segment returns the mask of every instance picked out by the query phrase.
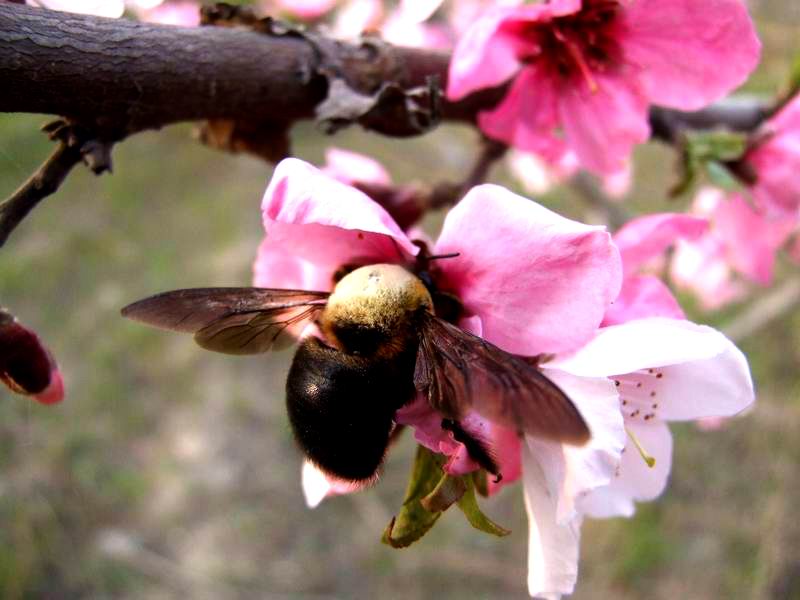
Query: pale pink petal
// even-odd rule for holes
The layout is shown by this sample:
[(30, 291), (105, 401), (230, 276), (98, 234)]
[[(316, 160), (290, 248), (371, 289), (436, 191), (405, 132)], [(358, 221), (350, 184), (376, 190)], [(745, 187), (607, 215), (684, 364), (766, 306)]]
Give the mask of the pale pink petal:
[(648, 103), (646, 98), (630, 79), (620, 74), (612, 75), (593, 73), (597, 88), (591, 91), (587, 85), (562, 85), (558, 97), (559, 120), (563, 125), (567, 143), (577, 154), (582, 164), (590, 170), (605, 174), (615, 173), (626, 166), (634, 146), (647, 140), (650, 133), (648, 121)]
[(275, 243), (271, 237), (266, 237), (259, 246), (253, 268), (254, 272), (253, 284), (257, 287), (320, 291), (330, 291), (334, 285), (328, 269), (320, 269), (314, 263), (287, 252), (286, 247)]
[(614, 241), (619, 249), (623, 264), (623, 271), (627, 275), (635, 272), (651, 260), (659, 256), (678, 239), (694, 240), (708, 230), (708, 223), (707, 219), (680, 213), (659, 213), (633, 219), (624, 225), (614, 236)]
[(602, 323), (603, 327), (620, 324), (628, 321), (650, 317), (665, 317), (675, 319), (684, 319), (685, 316), (679, 304), (667, 286), (657, 277), (650, 275), (634, 275), (624, 279), (620, 294), (611, 306), (607, 310)]
[(507, 9), (497, 9), (476, 20), (460, 39), (454, 50), (449, 67), (446, 96), (451, 100), (458, 100), (480, 89), (500, 85), (512, 77), (520, 68), (514, 36), (507, 32), (503, 32), (501, 28), (511, 12)]
[(351, 39), (357, 37), (365, 31), (373, 30), (380, 26), (384, 16), (382, 0), (349, 0), (337, 12), (333, 30), (336, 38)]
[(521, 71), (500, 103), (492, 110), (479, 113), (478, 120), (479, 127), (486, 135), (503, 141), (522, 150), (537, 153), (551, 163), (556, 161), (566, 153), (566, 147), (563, 140), (555, 134), (555, 129), (558, 124), (557, 93), (554, 81), (547, 73), (536, 65), (532, 64)]
[(638, 76), (650, 100), (655, 103), (685, 110), (695, 110), (721, 98), (743, 83), (758, 64), (761, 46), (744, 3), (740, 0), (704, 0), (701, 6), (694, 0), (638, 0), (624, 4), (619, 36), (625, 59), (641, 69)]
[(577, 579), (580, 535), (580, 518), (577, 517), (563, 524), (559, 524), (556, 517), (557, 501), (548, 491), (547, 482), (542, 467), (527, 445), (523, 444), (522, 452), (524, 496), (529, 525), (528, 566), (528, 589), (531, 596), (538, 597), (560, 597), (560, 595), (572, 593)]
[(307, 506), (312, 509), (317, 507), (326, 497), (350, 493), (360, 489), (364, 486), (354, 483), (334, 479), (328, 476), (309, 461), (305, 460), (302, 467), (301, 475), (302, 489)]
[(382, 38), (391, 43), (408, 47), (448, 50), (451, 46), (450, 36), (444, 27), (426, 23), (422, 23), (406, 18), (400, 13), (395, 12), (386, 19), (381, 28)]
[(666, 420), (690, 420), (709, 417), (727, 417), (735, 415), (750, 407), (755, 400), (753, 385), (747, 360), (740, 350), (725, 337), (725, 346), (722, 353), (709, 359), (693, 361), (667, 366), (662, 369), (661, 389), (654, 385), (660, 399), (657, 416)]
[(626, 161), (625, 166), (617, 171), (606, 174), (603, 178), (602, 185), (604, 191), (611, 200), (622, 200), (630, 191), (632, 186), (633, 176), (633, 169), (631, 165), (631, 161)]
[(708, 234), (695, 242), (678, 241), (670, 268), (671, 278), (679, 287), (693, 291), (697, 296), (705, 310), (716, 310), (725, 305), (739, 300), (747, 295), (747, 289), (741, 281), (734, 279), (732, 271), (726, 258), (722, 241)]
[(796, 96), (776, 115), (768, 121), (766, 128), (767, 138), (745, 157), (755, 171), (758, 178), (752, 190), (761, 207), (771, 215), (796, 219), (800, 216), (800, 178), (796, 176), (800, 169), (800, 96)]
[(35, 6), (41, 6), (53, 10), (82, 14), (92, 15), (110, 18), (117, 18), (122, 16), (124, 12), (125, 6), (124, 0), (28, 0), (28, 4)]
[(605, 375), (616, 379), (626, 422), (649, 422), (657, 419), (686, 420), (716, 416), (730, 416), (742, 411), (754, 401), (753, 387), (747, 362), (740, 350), (721, 333), (711, 328), (686, 321), (660, 318), (647, 318), (601, 329), (592, 341), (571, 356), (552, 360), (547, 366), (579, 375), (590, 376)]
[(367, 156), (350, 151), (337, 148), (328, 148), (325, 153), (326, 163), (322, 172), (350, 186), (357, 182), (362, 182), (387, 186), (391, 184), (391, 177), (384, 167), (377, 161)]
[(588, 425), (592, 435), (591, 439), (585, 446), (573, 446), (544, 441), (528, 436), (525, 442), (542, 467), (549, 493), (556, 501), (556, 517), (559, 524), (567, 523), (576, 516), (575, 501), (592, 490), (609, 484), (619, 463), (626, 439), (617, 391), (613, 382), (605, 378), (593, 378), (579, 377), (546, 367), (545, 372), (573, 401)]
[(316, 19), (333, 9), (337, 0), (275, 0), (279, 7), (296, 16), (302, 19)]
[(696, 424), (698, 428), (704, 431), (715, 431), (721, 429), (728, 420), (727, 418), (721, 417), (707, 417), (696, 420)]
[(786, 241), (796, 226), (794, 221), (783, 219), (771, 220), (755, 211), (740, 194), (731, 194), (725, 202), (721, 202), (717, 207), (712, 218), (716, 234), (723, 240), (727, 258), (735, 269), (748, 278), (762, 285), (768, 285), (772, 279), (776, 252)]
[(137, 14), (140, 20), (147, 22), (186, 27), (192, 27), (200, 25), (200, 7), (198, 3), (192, 0), (187, 1), (174, 1), (146, 10), (140, 10)]
[(672, 456), (672, 435), (664, 422), (654, 422), (650, 424), (628, 424), (629, 430), (637, 439), (645, 451), (656, 460), (653, 467), (649, 467), (630, 439), (626, 445), (619, 468), (610, 485), (595, 490), (579, 501), (579, 509), (588, 516), (595, 518), (605, 518), (619, 516), (631, 516), (635, 510), (634, 501), (647, 501), (657, 498), (665, 489), (671, 468)]
[(561, 159), (554, 163), (545, 160), (535, 153), (513, 150), (508, 153), (507, 163), (511, 173), (522, 186), (526, 192), (537, 195), (543, 194), (565, 179), (572, 176), (579, 168), (577, 157), (572, 152), (565, 152)]
[[(278, 165), (266, 191), (262, 205), (263, 217), (267, 238), (261, 250), (269, 255), (264, 245), (276, 252), (284, 251), (293, 257), (291, 261), (310, 263), (314, 266), (313, 287), (324, 290), (330, 288), (332, 276), (338, 268), (349, 263), (405, 262), (418, 253), (418, 249), (401, 230), (384, 209), (363, 193), (334, 179), (307, 163), (296, 159), (286, 159)], [(267, 270), (256, 265), (257, 272)], [(263, 283), (268, 277), (258, 280)]]
[(563, 351), (577, 347), (590, 338), (610, 303), (618, 294), (621, 282), (621, 267), (617, 250), (603, 227), (589, 226), (566, 219), (537, 204), (498, 186), (486, 184), (473, 188), (447, 216), (435, 250), (435, 254), (458, 252), (458, 257), (439, 262), (443, 288), (458, 294), (468, 313), (480, 316), (484, 337), (507, 351), (524, 355)]
[(725, 336), (710, 327), (699, 325), (683, 320), (655, 317), (635, 320), (600, 329), (590, 341), (571, 355), (558, 357), (546, 365), (550, 368), (559, 369), (577, 375), (591, 377), (608, 377), (636, 372), (640, 370), (712, 359), (724, 355), (729, 348), (736, 348)]
[(400, 10), (404, 17), (412, 21), (420, 22), (425, 21), (432, 16), (435, 11), (442, 5), (443, 0), (400, 0)]
[(794, 219), (795, 223), (800, 217), (800, 160), (800, 129), (790, 134), (777, 135), (747, 155), (746, 160), (755, 170), (758, 179), (751, 189), (761, 208), (770, 216)]

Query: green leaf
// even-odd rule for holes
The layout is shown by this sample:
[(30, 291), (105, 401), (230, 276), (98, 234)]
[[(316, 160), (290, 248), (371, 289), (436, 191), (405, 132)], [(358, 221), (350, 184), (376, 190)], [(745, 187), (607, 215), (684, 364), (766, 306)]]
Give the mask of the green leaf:
[(679, 173), (679, 178), (677, 182), (671, 186), (668, 193), (670, 197), (674, 198), (684, 194), (694, 186), (698, 175), (698, 161), (690, 151), (685, 147), (681, 153), (680, 160), (678, 167)]
[(706, 172), (712, 184), (726, 190), (733, 190), (740, 187), (740, 183), (727, 167), (723, 164), (717, 161), (709, 161), (706, 165)]
[(467, 489), (459, 501), (458, 506), (464, 514), (471, 525), (475, 528), (486, 533), (500, 537), (508, 535), (511, 531), (500, 526), (495, 523), (490, 519), (480, 510), (475, 493), (475, 487), (470, 475), (462, 477), (467, 485)]
[(441, 463), (438, 455), (420, 445), (417, 452), (409, 483), (401, 510), (397, 516), (393, 518), (385, 530), (382, 537), (383, 542), (395, 548), (404, 548), (418, 540), (431, 529), (442, 513), (426, 510), (422, 503), (422, 499), (432, 494), (446, 476), (442, 472)]
[(789, 88), (789, 95), (794, 95), (800, 88), (800, 52), (793, 57), (791, 65), (788, 84)]
[(478, 494), (484, 497), (488, 497), (488, 479), (487, 473), (484, 469), (480, 469), (470, 474), (472, 475), (473, 483)]
[(747, 150), (748, 137), (742, 133), (722, 131), (704, 131), (687, 133), (684, 139), (679, 169), (680, 173), (678, 182), (670, 190), (670, 196), (675, 197), (688, 192), (695, 184), (700, 174), (704, 173), (713, 184), (728, 189), (735, 188), (738, 184), (735, 176), (725, 164), (734, 163), (742, 158)]
[(709, 132), (694, 132), (687, 135), (687, 151), (695, 158), (703, 163), (711, 161), (725, 162), (739, 160), (746, 153), (748, 137), (742, 133), (719, 131), (711, 131)]
[(431, 493), (420, 500), (421, 505), (430, 512), (443, 512), (454, 503), (461, 499), (467, 488), (464, 477), (454, 476), (445, 474)]

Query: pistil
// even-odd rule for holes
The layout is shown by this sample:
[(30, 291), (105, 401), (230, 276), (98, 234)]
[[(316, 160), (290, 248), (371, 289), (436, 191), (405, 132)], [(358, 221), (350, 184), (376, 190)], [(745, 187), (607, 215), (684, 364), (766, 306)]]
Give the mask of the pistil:
[(642, 458), (649, 468), (654, 468), (656, 461), (656, 459), (645, 450), (640, 442), (633, 432), (628, 428), (626, 426), (625, 430), (628, 436), (633, 443)]

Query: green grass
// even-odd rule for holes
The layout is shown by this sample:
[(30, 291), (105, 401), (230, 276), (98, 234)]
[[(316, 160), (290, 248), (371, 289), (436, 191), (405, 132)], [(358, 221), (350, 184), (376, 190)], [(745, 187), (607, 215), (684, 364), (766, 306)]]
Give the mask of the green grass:
[[(16, 231), (0, 254), (0, 301), (45, 338), (64, 371), (68, 398), (57, 407), (42, 407), (0, 389), (0, 597), (5, 598), (394, 598), (525, 598), (527, 524), (518, 485), (481, 504), (488, 515), (514, 531), (507, 539), (491, 539), (472, 530), (457, 512), (445, 514), (430, 534), (410, 550), (394, 551), (379, 543), (381, 532), (401, 500), (414, 446), (407, 438), (392, 450), (380, 485), (359, 495), (330, 500), (313, 512), (304, 508), (299, 479), (300, 458), (291, 438), (281, 396), (289, 356), (236, 358), (202, 352), (188, 337), (151, 330), (121, 319), (119, 309), (129, 302), (158, 291), (180, 287), (248, 284), (253, 255), (262, 235), (259, 202), (272, 169), (252, 158), (223, 155), (197, 146), (184, 126), (134, 137), (114, 150), (115, 174), (96, 178), (81, 168)], [(703, 433), (690, 424), (678, 426), (672, 483), (659, 503), (642, 506), (634, 518), (587, 523), (583, 530), (581, 577), (575, 597), (629, 599), (800, 598), (800, 525), (795, 511), (800, 492), (800, 386), (800, 312), (772, 324), (744, 342), (761, 395), (756, 411), (717, 432)], [(468, 166), (474, 133), (462, 128), (444, 128), (429, 138), (389, 142), (351, 130), (329, 140), (306, 124), (295, 132), (297, 155), (318, 162), (327, 143), (376, 154), (399, 181), (456, 179)], [(0, 118), (0, 196), (11, 192), (50, 151), (50, 143), (35, 130), (45, 117), (3, 114)], [(638, 152), (636, 185), (628, 206), (635, 210), (680, 210), (688, 200), (668, 201), (664, 192), (672, 177), (672, 154), (655, 145)], [(768, 90), (786, 69), (789, 50), (797, 51), (796, 26), (764, 17), (759, 25), (768, 37), (765, 67), (751, 84), (754, 90)], [(575, 194), (559, 189), (542, 199), (549, 206), (578, 218), (587, 212)], [(740, 307), (714, 317), (689, 307), (691, 316), (723, 325)], [(435, 228), (442, 216), (434, 214), (426, 223)], [(514, 185), (501, 169), (496, 180)], [(763, 3), (767, 15), (778, 3)]]

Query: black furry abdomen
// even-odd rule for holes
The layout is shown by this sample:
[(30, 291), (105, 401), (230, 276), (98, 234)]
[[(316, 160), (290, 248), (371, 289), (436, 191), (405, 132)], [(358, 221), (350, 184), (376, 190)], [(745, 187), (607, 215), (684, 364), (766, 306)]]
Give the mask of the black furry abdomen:
[(287, 409), (296, 440), (309, 459), (325, 471), (339, 478), (356, 481), (369, 479), (374, 476), (383, 460), (389, 441), (395, 411), (414, 397), (413, 383), (414, 355), (388, 361), (345, 353), (325, 345), (317, 338), (308, 338), (301, 344), (296, 353), (287, 379)]

